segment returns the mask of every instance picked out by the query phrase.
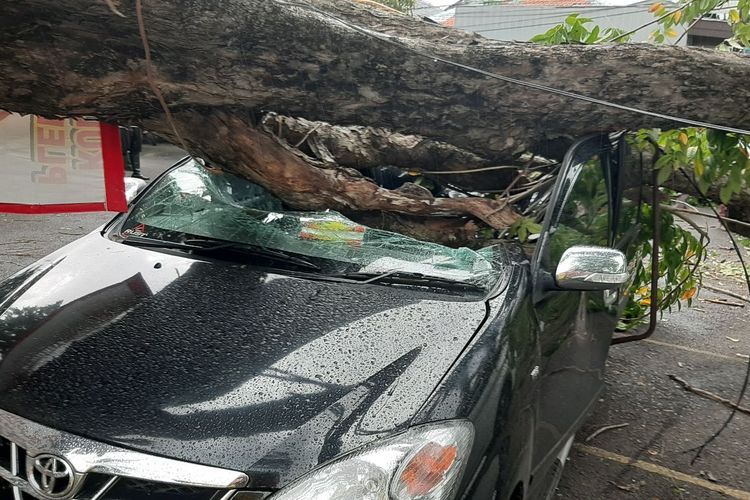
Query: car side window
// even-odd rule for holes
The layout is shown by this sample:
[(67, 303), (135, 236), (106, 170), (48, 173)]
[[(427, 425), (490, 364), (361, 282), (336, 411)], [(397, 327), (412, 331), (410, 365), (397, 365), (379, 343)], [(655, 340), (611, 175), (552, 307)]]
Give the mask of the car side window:
[(631, 243), (636, 239), (644, 221), (643, 210), (645, 179), (652, 167), (653, 158), (648, 151), (638, 151), (631, 148), (624, 139), (620, 145), (621, 150), (618, 156), (614, 171), (616, 176), (616, 196), (620, 203), (615, 209), (615, 247), (621, 250), (633, 249)]
[(610, 204), (611, 182), (608, 165), (612, 154), (611, 143), (604, 137), (586, 140), (573, 153), (573, 157), (558, 199), (556, 217), (552, 222), (548, 246), (547, 267), (551, 270), (555, 269), (565, 250), (576, 245), (611, 246), (612, 210)]

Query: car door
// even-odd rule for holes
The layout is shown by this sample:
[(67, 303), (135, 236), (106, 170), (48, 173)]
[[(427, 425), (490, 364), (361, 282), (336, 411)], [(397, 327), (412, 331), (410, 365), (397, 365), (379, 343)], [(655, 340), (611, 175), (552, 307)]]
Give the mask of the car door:
[(613, 201), (619, 195), (615, 172), (622, 142), (620, 137), (598, 135), (578, 141), (566, 154), (558, 181), (551, 197), (542, 232), (533, 261), (535, 311), (539, 325), (540, 361), (538, 384), (539, 394), (532, 466), (543, 477), (559, 449), (578, 427), (596, 399), (603, 385), (603, 371), (612, 333), (618, 318), (621, 290), (584, 292), (556, 290), (553, 275), (564, 250), (576, 245), (615, 246), (614, 230), (616, 211)]

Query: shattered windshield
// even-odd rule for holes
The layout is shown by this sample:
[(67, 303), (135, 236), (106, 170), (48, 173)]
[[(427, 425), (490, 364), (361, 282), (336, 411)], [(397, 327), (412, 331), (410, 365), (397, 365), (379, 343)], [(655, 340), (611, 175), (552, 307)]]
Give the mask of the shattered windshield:
[(126, 239), (134, 236), (176, 242), (195, 237), (251, 245), (348, 265), (347, 269), (362, 273), (407, 273), (471, 284), (487, 289), (492, 288), (502, 272), (492, 265), (494, 251), (490, 248), (477, 251), (467, 248), (453, 248), (358, 224), (335, 211), (307, 212), (287, 210), (282, 202), (263, 188), (243, 178), (218, 170), (203, 166), (193, 159), (167, 173), (138, 200), (121, 229), (121, 236)]

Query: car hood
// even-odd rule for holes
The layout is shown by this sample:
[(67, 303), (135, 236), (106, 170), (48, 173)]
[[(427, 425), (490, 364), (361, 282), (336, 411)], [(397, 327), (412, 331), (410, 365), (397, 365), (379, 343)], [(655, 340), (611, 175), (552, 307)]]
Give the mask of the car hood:
[(30, 420), (97, 440), (170, 457), (248, 472), (254, 487), (276, 488), (323, 462), (380, 437), (405, 428), (484, 320), (485, 302), (419, 290), (380, 285), (314, 281), (227, 263), (202, 261), (111, 242), (97, 233), (74, 242), (0, 286), (0, 407)]

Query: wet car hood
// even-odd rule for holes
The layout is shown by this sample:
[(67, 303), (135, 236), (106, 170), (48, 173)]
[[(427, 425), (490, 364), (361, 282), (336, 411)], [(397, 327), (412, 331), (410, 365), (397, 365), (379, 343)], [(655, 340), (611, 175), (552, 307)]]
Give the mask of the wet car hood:
[(485, 303), (480, 300), (381, 285), (312, 281), (222, 262), (207, 262), (115, 243), (95, 233), (73, 243), (0, 286), (0, 408), (57, 429), (147, 452), (248, 472), (253, 486), (273, 488), (342, 453), (407, 426), (484, 319)]

